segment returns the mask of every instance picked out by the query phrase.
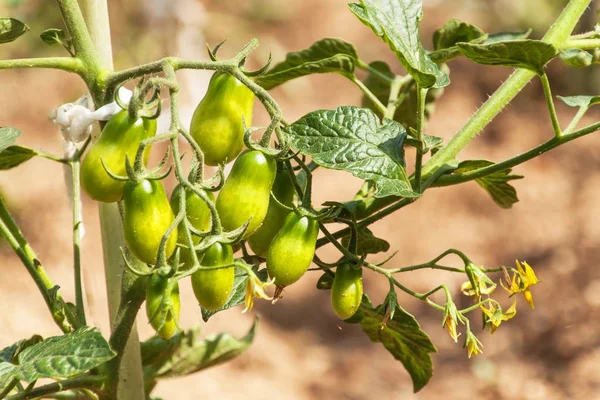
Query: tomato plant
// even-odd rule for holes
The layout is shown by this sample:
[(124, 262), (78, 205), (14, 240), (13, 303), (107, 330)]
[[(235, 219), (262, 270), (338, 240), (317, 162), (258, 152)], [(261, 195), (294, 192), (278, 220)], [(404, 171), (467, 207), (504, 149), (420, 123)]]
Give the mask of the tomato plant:
[[(217, 58), (218, 47), (208, 49), (210, 61), (171, 57), (115, 71), (112, 64), (106, 0), (56, 0), (66, 29), (49, 28), (40, 35), (45, 44), (60, 44), (69, 56), (0, 60), (0, 69), (49, 68), (73, 73), (82, 79), (90, 93), (49, 113), (61, 130), (64, 154), (60, 156), (16, 144), (21, 132), (13, 127), (0, 127), (0, 169), (8, 170), (38, 156), (63, 165), (72, 207), (74, 301), (67, 301), (0, 198), (0, 233), (33, 278), (62, 336), (44, 339), (36, 335), (0, 350), (0, 399), (21, 400), (45, 397), (125, 400), (149, 398), (159, 379), (187, 375), (226, 361), (244, 352), (253, 340), (257, 321), (243, 339), (224, 334), (202, 338), (198, 328), (180, 331), (179, 283), (190, 279), (203, 320), (243, 304), (251, 312), (255, 299), (279, 299), (285, 287), (303, 280), (308, 271), (320, 274), (316, 289), (330, 290), (331, 307), (343, 323), (357, 324), (370, 341), (381, 344), (409, 372), (415, 392), (426, 386), (433, 374), (431, 354), (437, 349), (416, 318), (401, 306), (398, 291), (432, 307), (453, 342), (462, 334), (468, 357), (480, 354), (483, 346), (471, 321), (483, 321), (483, 329), (492, 333), (516, 316), (517, 297), (533, 308), (534, 288), (540, 281), (532, 265), (518, 260), (515, 266), (484, 267), (475, 264), (464, 251), (452, 248), (427, 261), (415, 265), (389, 266), (403, 261), (403, 253), (374, 262), (373, 254), (389, 252), (392, 245), (369, 228), (420, 200), (429, 190), (474, 181), (502, 208), (510, 209), (518, 200), (513, 169), (564, 144), (600, 130), (600, 121), (579, 127), (589, 108), (600, 102), (598, 96), (567, 96), (559, 99), (577, 111), (563, 130), (546, 66), (559, 59), (568, 67), (586, 68), (600, 62), (600, 30), (572, 33), (592, 0), (571, 0), (541, 40), (529, 38), (530, 31), (489, 33), (472, 24), (453, 19), (433, 32), (433, 47), (427, 50), (420, 39), (421, 0), (362, 0), (348, 5), (351, 13), (389, 47), (391, 55), (364, 52), (395, 63), (362, 59), (357, 48), (343, 39), (325, 38), (302, 50), (290, 52), (282, 61), (251, 70), (245, 66), (259, 43), (254, 38), (231, 58)], [(500, 162), (467, 158), (461, 151), (534, 79), (539, 79), (552, 128), (548, 140)], [(434, 136), (432, 105), (442, 100), (457, 58), (485, 66), (502, 66), (516, 69), (450, 139)], [(98, 203), (111, 319), (111, 336), (105, 337), (87, 321), (82, 280), (81, 250), (84, 237), (81, 187)], [(351, 81), (362, 94), (361, 104), (311, 111), (294, 121), (286, 117), (271, 90), (294, 79), (321, 73), (337, 74)], [(313, 204), (313, 176), (325, 169), (353, 175), (362, 182), (354, 196)], [(177, 70), (213, 70), (208, 89), (189, 122), (180, 116), (180, 85)], [(30, 26), (14, 18), (1, 17), (0, 44), (13, 42), (28, 32)], [(134, 323), (145, 301), (147, 317), (157, 333), (139, 346)], [(460, 292), (473, 303), (460, 308), (438, 270), (462, 276)], [(417, 270), (434, 270), (424, 281), (433, 288), (421, 294), (399, 276)], [(362, 285), (366, 273), (386, 284), (387, 293), (371, 293), (384, 300), (374, 305)], [(266, 128), (252, 127), (253, 104), (256, 97), (270, 118)], [(164, 160), (156, 167), (147, 163), (151, 147), (164, 142)], [(169, 104), (168, 125), (157, 134), (156, 118), (163, 113), (163, 104)], [(163, 181), (171, 174), (177, 182), (169, 202)], [(444, 265), (448, 256), (456, 256), (460, 266)], [(214, 176), (207, 176), (206, 165), (219, 167)], [(97, 140), (90, 134), (94, 127), (103, 128)], [(79, 4), (87, 6), (85, 19)], [(227, 175), (224, 166), (234, 162)], [(501, 305), (512, 297), (512, 306)]]

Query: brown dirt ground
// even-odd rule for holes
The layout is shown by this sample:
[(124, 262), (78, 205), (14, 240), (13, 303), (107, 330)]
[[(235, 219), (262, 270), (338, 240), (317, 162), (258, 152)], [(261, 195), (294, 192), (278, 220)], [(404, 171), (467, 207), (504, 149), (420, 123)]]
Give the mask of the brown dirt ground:
[[(276, 307), (261, 301), (255, 311), (262, 316), (257, 340), (246, 354), (232, 362), (189, 377), (161, 382), (155, 393), (166, 399), (220, 398), (225, 399), (487, 399), (600, 399), (600, 272), (596, 265), (600, 254), (600, 136), (591, 134), (515, 169), (526, 178), (515, 182), (520, 200), (511, 210), (500, 210), (475, 183), (429, 191), (421, 200), (374, 226), (374, 233), (387, 239), (398, 253), (391, 264), (397, 266), (424, 262), (448, 248), (459, 248), (483, 266), (512, 265), (517, 258), (530, 262), (543, 282), (533, 289), (537, 308), (531, 311), (519, 298), (519, 315), (491, 336), (483, 331), (478, 335), (485, 346), (483, 355), (469, 361), (461, 344), (455, 345), (441, 328), (441, 314), (410, 297), (400, 296), (401, 305), (415, 315), (440, 351), (434, 355), (435, 374), (429, 385), (415, 396), (407, 373), (382, 347), (370, 343), (357, 327), (341, 324), (331, 312), (327, 293), (313, 289), (319, 274), (311, 274), (288, 290)], [(203, 2), (209, 13), (204, 20), (207, 40), (213, 43), (229, 36), (226, 52), (232, 52), (251, 36), (257, 35), (266, 49), (274, 48), (274, 59), (281, 59), (286, 50), (301, 48), (324, 36), (339, 36), (355, 43), (364, 60), (392, 59), (383, 45), (347, 11), (342, 0), (287, 2), (282, 12), (279, 1), (249, 2), (266, 10), (280, 10), (253, 27), (239, 21), (256, 10), (242, 2)], [(17, 169), (0, 174), (0, 188), (35, 250), (66, 298), (73, 298), (70, 237), (70, 206), (64, 191), (62, 167), (36, 158)], [(0, 125), (16, 126), (24, 132), (21, 144), (61, 153), (59, 134), (46, 117), (48, 110), (83, 93), (82, 85), (63, 73), (19, 71), (0, 74)], [(531, 83), (508, 109), (464, 150), (460, 157), (499, 160), (533, 147), (552, 134), (539, 83)], [(6, 310), (0, 314), (0, 348), (35, 332), (46, 336), (59, 334), (24, 269), (7, 246), (0, 246), (0, 302)], [(440, 101), (426, 132), (449, 138), (511, 71), (503, 68), (479, 68), (461, 60), (451, 63), (453, 83)], [(286, 119), (292, 121), (310, 110), (360, 102), (359, 92), (341, 77), (328, 75), (300, 79), (273, 93), (283, 106)], [(92, 322), (107, 333), (107, 316), (96, 204), (84, 199), (87, 234), (83, 246), (84, 273)], [(437, 4), (426, 9), (424, 38), (451, 15), (488, 27), (495, 21), (487, 9), (466, 1), (461, 7)], [(350, 199), (361, 183), (345, 173), (321, 170), (316, 175), (316, 202)], [(464, 278), (444, 273), (429, 271), (402, 276), (403, 283), (418, 291), (425, 291), (440, 283), (447, 282), (460, 305), (470, 304), (457, 290)], [(215, 316), (204, 328), (205, 333), (228, 331), (241, 336), (250, 325), (253, 316), (241, 315), (238, 309)], [(592, 94), (586, 85), (582, 90), (568, 83), (569, 74), (556, 62), (549, 69), (556, 94)], [(190, 287), (183, 286), (182, 326), (188, 327), (201, 321)], [(127, 25), (114, 24), (117, 64), (128, 64), (130, 36), (121, 36)], [(365, 287), (376, 303), (381, 300), (387, 284), (374, 275), (366, 277)], [(144, 316), (137, 323), (143, 339), (152, 333)], [(561, 121), (567, 121), (573, 112), (558, 104)], [(194, 79), (194, 88), (206, 86), (206, 74)], [(10, 54), (24, 56), (30, 54), (10, 44)], [(183, 95), (196, 100), (202, 94), (189, 89)], [(116, 3), (113, 9), (131, 12), (126, 3)], [(147, 22), (134, 27), (157, 34)], [(583, 124), (597, 120), (598, 112), (590, 112)], [(265, 115), (259, 113), (256, 124), (265, 123)], [(325, 258), (334, 254), (326, 249)]]

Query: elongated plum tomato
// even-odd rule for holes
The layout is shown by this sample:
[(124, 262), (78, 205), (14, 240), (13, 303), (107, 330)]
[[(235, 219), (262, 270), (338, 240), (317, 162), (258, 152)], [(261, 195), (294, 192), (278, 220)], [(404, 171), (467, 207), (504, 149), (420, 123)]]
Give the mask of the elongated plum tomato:
[(311, 263), (315, 253), (316, 242), (318, 234), (318, 221), (306, 216), (301, 216), (292, 211), (286, 218), (281, 228), (270, 244), (268, 251), (266, 264), (270, 277), (275, 279), (275, 285), (280, 288), (291, 285), (302, 277), (309, 267)]
[[(126, 244), (132, 254), (140, 260), (148, 264), (156, 264), (158, 249), (162, 238), (175, 218), (161, 182), (156, 180), (148, 180), (144, 179), (137, 182), (130, 181), (125, 184), (123, 197), (124, 211), (123, 225)], [(177, 228), (170, 235), (165, 247), (165, 256), (169, 258), (176, 248), (177, 236)]]
[(271, 190), (276, 174), (277, 169), (275, 160), (259, 151), (252, 150), (244, 152), (237, 158), (223, 187), (217, 198), (216, 207), (220, 217), (223, 228), (230, 231), (238, 228), (250, 220), (249, 226), (244, 235), (246, 239), (255, 232), (263, 222), (268, 210)]
[[(206, 310), (213, 311), (220, 309), (227, 301), (232, 291), (234, 282), (234, 267), (220, 269), (204, 270), (201, 268), (192, 275), (192, 288), (200, 306)], [(202, 267), (211, 267), (231, 265), (234, 260), (232, 247), (227, 244), (216, 243), (205, 250), (201, 263)]]
[[(269, 205), (267, 213), (263, 223), (248, 239), (248, 244), (255, 254), (264, 258), (267, 256), (269, 245), (282, 226), (285, 219), (290, 211), (282, 207), (276, 202), (271, 199)], [(279, 202), (288, 207), (292, 207), (295, 191), (294, 186), (286, 169), (280, 169), (277, 173), (275, 180), (272, 187), (272, 192)]]
[[(185, 189), (179, 185), (173, 191), (170, 202), (172, 210), (176, 216), (180, 210), (180, 204), (181, 196), (185, 191), (186, 201), (186, 215), (189, 221), (194, 228), (200, 231), (206, 231), (210, 228), (211, 220), (211, 213), (206, 203), (193, 191), (189, 189)], [(178, 230), (178, 235), (177, 244), (182, 245), (180, 253), (180, 261), (183, 265), (184, 270), (193, 267), (193, 259), (189, 249), (188, 242), (184, 228), (180, 224)], [(201, 238), (192, 234), (192, 238), (195, 245), (200, 242)], [(212, 192), (205, 192), (209, 199), (214, 200), (214, 196)], [(202, 259), (199, 255), (197, 259)]]
[(331, 302), (334, 312), (342, 319), (347, 319), (353, 316), (359, 308), (363, 294), (362, 273), (362, 269), (355, 269), (348, 264), (342, 264), (336, 269), (336, 273), (331, 290)]
[(204, 153), (206, 164), (214, 166), (226, 161), (231, 163), (244, 147), (244, 132), (242, 122), (243, 116), (246, 126), (251, 127), (254, 98), (254, 93), (230, 74), (223, 72), (215, 72), (211, 78), (207, 92), (197, 107), (193, 115), (190, 127), (190, 133)]
[[(122, 198), (125, 182), (115, 180), (108, 175), (103, 167), (101, 162), (112, 172), (118, 175), (125, 175), (125, 165), (126, 155), (133, 162), (141, 141), (155, 135), (157, 129), (156, 120), (143, 118), (131, 119), (128, 112), (124, 110), (115, 115), (108, 121), (97, 140), (91, 147), (83, 159), (81, 167), (81, 185), (91, 198), (97, 201), (110, 203), (118, 201)], [(147, 163), (150, 150), (150, 145), (144, 150), (144, 163)]]
[(172, 337), (178, 330), (177, 322), (180, 315), (180, 304), (179, 287), (176, 280), (162, 277), (157, 274), (153, 274), (148, 280), (146, 292), (146, 311), (149, 322), (161, 338), (166, 340)]

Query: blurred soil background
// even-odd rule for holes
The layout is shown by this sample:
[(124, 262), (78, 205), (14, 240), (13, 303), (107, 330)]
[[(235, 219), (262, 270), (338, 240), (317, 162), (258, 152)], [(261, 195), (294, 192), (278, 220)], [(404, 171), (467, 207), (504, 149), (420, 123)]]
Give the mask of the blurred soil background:
[[(535, 268), (542, 283), (533, 289), (537, 309), (531, 311), (520, 297), (516, 319), (502, 325), (495, 334), (474, 330), (485, 346), (483, 354), (469, 361), (461, 339), (455, 345), (442, 329), (442, 314), (415, 299), (400, 295), (401, 305), (415, 315), (440, 351), (433, 355), (435, 372), (430, 384), (415, 396), (407, 372), (379, 345), (370, 343), (358, 327), (342, 324), (330, 309), (328, 292), (314, 290), (319, 273), (309, 273), (301, 282), (286, 290), (284, 299), (275, 306), (259, 301), (255, 311), (262, 316), (256, 341), (247, 353), (234, 361), (193, 376), (161, 382), (154, 394), (165, 399), (349, 399), (545, 399), (600, 399), (600, 175), (600, 132), (567, 144), (514, 170), (526, 178), (513, 183), (521, 200), (509, 210), (500, 209), (476, 183), (430, 190), (421, 200), (373, 226), (374, 234), (387, 239), (398, 253), (389, 266), (401, 266), (424, 262), (449, 248), (460, 248), (476, 263), (484, 266), (513, 265), (516, 259), (526, 260)], [(352, 15), (343, 0), (237, 0), (111, 0), (109, 4), (116, 69), (120, 69), (169, 55), (206, 60), (205, 43), (213, 45), (227, 38), (220, 56), (232, 56), (253, 36), (262, 44), (252, 56), (250, 67), (262, 66), (271, 50), (276, 63), (289, 51), (304, 48), (324, 37), (341, 37), (355, 44), (362, 59), (369, 62), (382, 58), (402, 72), (387, 47)], [(65, 190), (62, 167), (46, 160), (35, 159), (0, 176), (0, 191), (46, 268), (67, 299), (73, 299), (70, 206)], [(58, 129), (46, 118), (49, 110), (79, 97), (85, 90), (79, 79), (59, 71), (0, 71), (0, 125), (22, 129), (21, 144), (60, 154), (62, 150)], [(473, 23), (489, 32), (534, 29), (533, 37), (539, 38), (566, 1), (463, 0), (450, 2), (426, 0), (421, 33), (423, 43), (429, 48), (433, 31), (452, 17)], [(539, 82), (533, 81), (518, 98), (461, 153), (461, 159), (503, 160), (547, 140), (553, 133)], [(59, 334), (30, 278), (8, 246), (0, 243), (0, 348), (36, 333), (48, 336)], [(449, 139), (512, 71), (508, 68), (477, 66), (462, 58), (450, 63), (452, 83), (440, 100), (426, 132)], [(360, 104), (361, 92), (342, 76), (322, 75), (298, 79), (273, 92), (289, 122), (314, 109)], [(48, 55), (63, 55), (60, 47), (47, 47), (38, 37), (44, 29), (63, 26), (53, 1), (3, 0), (0, 12), (28, 22), (32, 30), (17, 42), (1, 46), (1, 59)], [(83, 211), (87, 233), (83, 243), (83, 263), (91, 320), (107, 334), (108, 328), (97, 206), (86, 197)], [(555, 95), (599, 94), (598, 69), (568, 70), (556, 59), (548, 68)], [(348, 174), (320, 169), (316, 175), (316, 202), (351, 199), (361, 183)], [(426, 271), (399, 276), (404, 284), (419, 292), (447, 282), (459, 307), (471, 302), (458, 290), (465, 277)], [(190, 71), (178, 73), (182, 89), (182, 119), (188, 120), (207, 87), (210, 72)], [(242, 336), (251, 325), (253, 316), (240, 314), (240, 308), (219, 314), (202, 326), (206, 334), (223, 331)], [(182, 325), (187, 328), (202, 321), (189, 285), (182, 285)], [(386, 293), (387, 282), (366, 273), (365, 288), (377, 305)], [(565, 127), (574, 111), (559, 103), (556, 108)], [(142, 339), (153, 334), (143, 314), (137, 323)], [(257, 102), (255, 126), (265, 125), (268, 117)], [(581, 124), (597, 121), (599, 114), (593, 109)], [(165, 147), (154, 148), (154, 160), (159, 159)], [(323, 258), (332, 259), (336, 253), (326, 248)]]

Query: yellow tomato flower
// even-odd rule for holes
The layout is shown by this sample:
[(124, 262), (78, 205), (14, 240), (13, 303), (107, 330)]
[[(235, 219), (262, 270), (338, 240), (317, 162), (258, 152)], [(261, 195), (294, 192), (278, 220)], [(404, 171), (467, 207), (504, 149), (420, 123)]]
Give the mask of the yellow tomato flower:
[(478, 354), (483, 352), (482, 350), (483, 346), (482, 344), (474, 334), (469, 330), (470, 331), (467, 331), (465, 343), (464, 347), (466, 347), (468, 352), (468, 358), (470, 358), (474, 355), (477, 356)]

